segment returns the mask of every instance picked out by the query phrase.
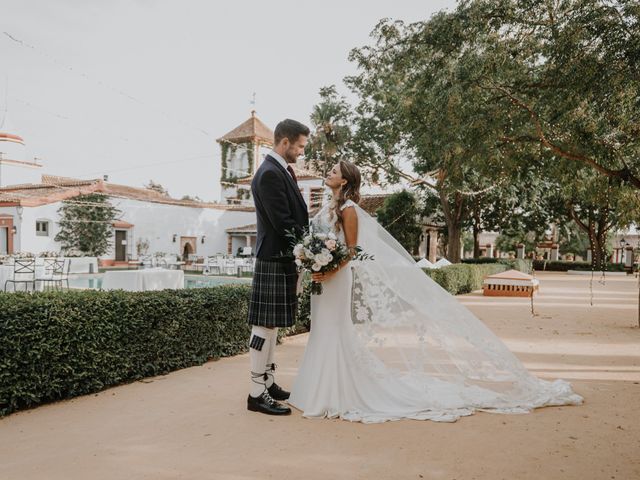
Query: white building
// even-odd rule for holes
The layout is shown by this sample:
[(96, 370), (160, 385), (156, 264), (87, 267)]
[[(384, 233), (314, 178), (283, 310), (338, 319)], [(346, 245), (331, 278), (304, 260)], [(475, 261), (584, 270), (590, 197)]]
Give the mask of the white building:
[[(0, 189), (0, 220), (10, 220), (5, 233), (13, 240), (5, 244), (2, 253), (60, 251), (60, 244), (54, 240), (58, 231), (59, 209), (65, 200), (69, 201), (83, 194), (102, 193), (109, 197), (110, 203), (123, 213), (113, 224), (112, 250), (104, 256), (106, 263), (123, 262), (136, 258), (142, 253), (152, 254), (158, 252), (177, 255), (186, 258), (190, 255), (205, 256), (229, 252), (231, 237), (227, 236), (226, 230), (236, 224), (253, 222), (256, 216), (252, 207), (225, 205), (173, 199), (152, 190), (112, 184), (99, 180), (79, 180), (43, 175), (41, 183), (11, 186)], [(149, 243), (147, 252), (139, 252), (138, 243)]]

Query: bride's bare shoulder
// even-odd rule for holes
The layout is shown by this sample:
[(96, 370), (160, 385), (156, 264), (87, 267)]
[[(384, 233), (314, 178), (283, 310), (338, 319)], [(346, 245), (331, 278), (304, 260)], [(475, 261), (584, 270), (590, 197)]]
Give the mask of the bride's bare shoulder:
[(348, 221), (349, 223), (353, 222), (357, 223), (357, 214), (356, 210), (353, 205), (349, 205), (349, 206), (343, 208), (342, 210), (342, 214), (343, 222), (347, 223)]

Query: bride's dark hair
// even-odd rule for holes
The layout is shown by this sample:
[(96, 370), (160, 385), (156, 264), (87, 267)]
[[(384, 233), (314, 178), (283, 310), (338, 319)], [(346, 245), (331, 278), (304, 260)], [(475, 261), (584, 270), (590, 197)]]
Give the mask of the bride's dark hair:
[(351, 200), (357, 204), (360, 200), (360, 195), (361, 175), (359, 169), (351, 162), (344, 160), (339, 160), (339, 166), (342, 178), (348, 182), (340, 189), (336, 198), (332, 199), (333, 204), (331, 208), (332, 213), (336, 216), (337, 220), (336, 224), (336, 230), (340, 231), (342, 224), (343, 217), (341, 208), (347, 200)]

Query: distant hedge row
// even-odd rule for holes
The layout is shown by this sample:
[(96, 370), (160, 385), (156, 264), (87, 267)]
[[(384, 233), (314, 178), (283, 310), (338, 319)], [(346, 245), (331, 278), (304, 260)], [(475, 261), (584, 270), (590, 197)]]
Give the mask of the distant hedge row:
[(462, 264), (501, 264), (506, 265), (509, 269), (513, 269), (521, 271), (525, 273), (530, 273), (532, 269), (532, 261), (529, 259), (507, 259), (501, 258), (481, 257), (476, 259), (472, 258), (462, 260)]
[[(591, 271), (592, 267), (591, 263), (587, 262), (557, 261), (535, 260), (532, 265), (536, 271), (558, 271), (565, 272), (569, 270), (587, 271)], [(614, 272), (624, 272), (624, 265), (617, 263), (606, 264), (605, 271)]]

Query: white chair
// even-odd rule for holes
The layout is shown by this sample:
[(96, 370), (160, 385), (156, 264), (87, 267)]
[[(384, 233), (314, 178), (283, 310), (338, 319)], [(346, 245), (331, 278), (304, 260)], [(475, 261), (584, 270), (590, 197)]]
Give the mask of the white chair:
[(252, 273), (254, 270), (254, 259), (250, 257), (244, 259), (242, 264), (239, 269), (239, 273), (241, 274), (248, 273)]
[(14, 291), (16, 291), (16, 284), (25, 284), (25, 290), (28, 291), (28, 285), (32, 285), (32, 291), (35, 290), (35, 270), (36, 272), (35, 258), (29, 258), (17, 259), (14, 260), (14, 265), (13, 278), (9, 279), (5, 281), (4, 290), (6, 292), (8, 283), (13, 283), (14, 287)]
[[(62, 291), (63, 286), (63, 282), (66, 282), (67, 289), (69, 289), (69, 273), (71, 261), (65, 262), (64, 258), (44, 258), (44, 269), (42, 275), (35, 278), (35, 286), (39, 282), (46, 284), (52, 283), (55, 288), (59, 287)], [(67, 270), (65, 273), (65, 265)]]
[(224, 271), (226, 275), (236, 275), (238, 271), (238, 267), (236, 265), (235, 259), (233, 258), (226, 258), (224, 264)]
[(140, 255), (141, 268), (153, 268), (155, 262), (155, 258), (150, 255), (142, 255), (141, 257)]
[(198, 256), (194, 254), (190, 254), (189, 256), (189, 260), (191, 263), (189, 267), (190, 271), (191, 270), (197, 271), (201, 269), (204, 270), (206, 264), (203, 257), (198, 257)]
[(217, 257), (208, 257), (205, 266), (203, 270), (203, 275), (219, 275), (221, 272), (221, 263)]

